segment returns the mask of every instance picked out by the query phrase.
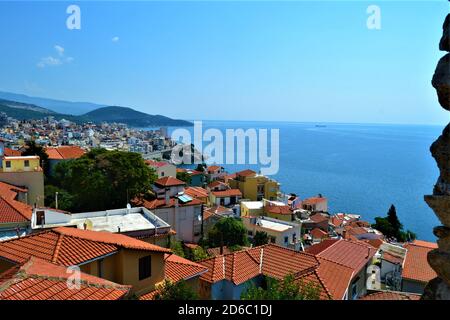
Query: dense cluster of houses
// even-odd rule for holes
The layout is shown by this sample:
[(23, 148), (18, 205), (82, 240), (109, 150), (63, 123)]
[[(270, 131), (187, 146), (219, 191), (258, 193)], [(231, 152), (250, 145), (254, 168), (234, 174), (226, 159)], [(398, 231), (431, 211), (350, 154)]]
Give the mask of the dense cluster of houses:
[[(150, 188), (155, 196), (151, 199), (135, 198), (128, 207), (105, 211), (72, 213), (53, 208), (45, 208), (43, 202), (43, 176), (38, 157), (24, 157), (1, 145), (0, 186), (0, 299), (83, 299), (108, 300), (136, 298), (143, 300), (152, 300), (165, 280), (176, 282), (183, 280), (203, 299), (240, 299), (242, 293), (251, 285), (261, 286), (265, 277), (280, 279), (293, 274), (295, 281), (314, 284), (319, 290), (319, 298), (336, 300), (353, 299), (378, 300), (389, 299), (414, 300), (419, 299), (426, 283), (436, 276), (427, 261), (427, 254), (437, 244), (418, 240), (411, 243), (397, 243), (390, 241), (355, 214), (340, 213), (332, 214), (328, 212), (327, 198), (321, 194), (304, 200), (294, 194), (283, 194), (277, 181), (251, 170), (246, 170), (230, 174), (222, 166), (212, 165), (199, 170), (175, 167), (172, 163), (151, 160), (145, 162), (154, 169), (159, 177)], [(240, 248), (235, 251), (228, 247), (207, 248), (208, 258), (195, 262), (175, 254), (170, 248), (171, 239), (175, 239), (182, 242), (186, 248), (196, 248), (200, 239), (223, 217), (241, 218), (250, 241), (258, 232), (267, 234), (268, 244)], [(61, 161), (80, 157), (84, 152), (79, 146), (47, 148), (51, 167)], [(80, 272), (80, 284), (74, 288), (66, 286), (73, 267)], [(188, 179), (179, 180), (180, 172)]]

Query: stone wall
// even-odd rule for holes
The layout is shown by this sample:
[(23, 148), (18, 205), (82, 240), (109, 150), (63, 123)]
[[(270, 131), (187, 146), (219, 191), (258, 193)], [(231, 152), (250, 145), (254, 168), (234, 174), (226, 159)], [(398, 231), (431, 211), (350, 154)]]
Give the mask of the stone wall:
[[(434, 228), (434, 233), (438, 238), (438, 248), (429, 252), (428, 257), (428, 261), (430, 265), (436, 272), (438, 277), (430, 281), (425, 289), (422, 299), (429, 300), (450, 300), (450, 123), (443, 131), (441, 136), (432, 144), (430, 150), (437, 163), (440, 173), (438, 180), (434, 188), (432, 195), (425, 196), (425, 200), (435, 213), (442, 225)], [(436, 90), (440, 105), (446, 110), (450, 111), (450, 53), (446, 53), (440, 60), (437, 65), (432, 81), (432, 85)], [(443, 35), (439, 44), (439, 50), (450, 52), (450, 14), (448, 14), (443, 25)]]

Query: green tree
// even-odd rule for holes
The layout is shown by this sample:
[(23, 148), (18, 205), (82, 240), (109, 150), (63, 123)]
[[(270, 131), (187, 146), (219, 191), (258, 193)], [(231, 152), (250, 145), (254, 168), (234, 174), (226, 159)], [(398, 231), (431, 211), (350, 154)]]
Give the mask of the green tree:
[(269, 237), (267, 233), (263, 231), (258, 231), (255, 234), (254, 238), (253, 236), (253, 244), (254, 246), (258, 246), (268, 244), (269, 240)]
[(125, 207), (126, 204), (136, 197), (145, 194), (157, 177), (154, 171), (145, 164), (141, 156), (136, 153), (117, 151), (108, 151), (104, 149), (94, 149), (80, 158), (59, 163), (55, 168), (55, 178), (52, 180), (57, 181), (59, 187), (69, 192), (73, 197), (73, 203), (71, 211), (91, 211), (112, 209)]
[(44, 199), (45, 206), (53, 208), (56, 208), (56, 192), (58, 192), (58, 209), (70, 211), (73, 206), (73, 199), (72, 195), (68, 193), (68, 192), (53, 185), (46, 185), (44, 189), (45, 198)]
[(176, 178), (182, 181), (186, 182), (186, 184), (190, 184), (191, 180), (191, 177), (189, 173), (187, 172), (177, 172), (176, 174)]
[(197, 247), (191, 250), (191, 257), (190, 257), (192, 261), (200, 261), (209, 258), (209, 257), (205, 250), (201, 247)]
[(169, 280), (164, 280), (164, 283), (163, 283), (155, 296), (155, 300), (198, 300), (198, 295), (192, 288), (188, 286), (184, 280), (182, 280), (177, 282), (173, 282)]
[(241, 246), (245, 246), (248, 244), (247, 235), (246, 237), (247, 232), (245, 227), (240, 219), (231, 217), (224, 217), (219, 220), (208, 233), (208, 242), (210, 247), (216, 247), (224, 245), (230, 247), (237, 245)]
[(170, 244), (170, 248), (173, 252), (175, 254), (182, 257), (185, 257), (185, 254), (183, 248), (183, 244), (180, 242), (182, 241), (178, 241), (172, 238), (171, 237)]
[(282, 280), (277, 280), (269, 277), (265, 277), (262, 286), (257, 286), (252, 284), (242, 293), (241, 298), (243, 300), (318, 300), (320, 297), (320, 288), (312, 282), (305, 283), (303, 280), (295, 280), (295, 277), (291, 274), (285, 276)]
[(383, 233), (386, 237), (391, 238), (395, 238), (397, 241), (402, 242), (414, 240), (416, 238), (416, 234), (409, 230), (403, 232), (403, 226), (397, 216), (395, 205), (391, 205), (389, 209), (386, 217), (375, 217), (375, 223), (371, 226)]

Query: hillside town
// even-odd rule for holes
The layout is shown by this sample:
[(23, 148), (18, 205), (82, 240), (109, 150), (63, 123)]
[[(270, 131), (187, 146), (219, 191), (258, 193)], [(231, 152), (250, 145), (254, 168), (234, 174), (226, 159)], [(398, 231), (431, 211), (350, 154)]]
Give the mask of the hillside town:
[[(229, 173), (223, 166), (201, 164), (194, 168), (175, 165), (161, 157), (145, 157), (150, 153), (174, 146), (164, 128), (153, 131), (133, 130), (118, 124), (77, 124), (48, 118), (44, 120), (22, 121), (7, 119), (0, 133), (0, 300), (90, 299), (97, 300), (137, 299), (145, 300), (178, 298), (170, 295), (174, 286), (185, 293), (184, 298), (220, 300), (256, 299), (252, 292), (263, 292), (270, 278), (281, 283), (289, 279), (297, 285), (303, 299), (338, 300), (419, 300), (427, 283), (437, 275), (427, 262), (427, 253), (436, 248), (438, 244), (415, 239), (409, 235), (402, 239), (384, 233), (363, 218), (363, 213), (330, 212), (326, 195), (301, 195), (283, 192), (280, 182), (249, 169)], [(80, 189), (92, 187), (85, 181), (70, 190), (67, 181), (85, 173), (67, 174), (80, 169), (85, 161), (98, 161), (105, 169), (109, 154), (114, 154), (114, 159), (138, 153), (130, 167), (144, 169), (151, 173), (151, 183), (139, 186), (139, 192), (130, 187), (125, 188), (126, 198), (117, 202), (107, 200), (102, 208), (99, 188), (84, 198), (73, 195)], [(67, 286), (73, 267), (80, 271), (79, 286)], [(387, 221), (396, 221), (395, 208), (390, 208)], [(113, 165), (113, 170), (123, 169)]]

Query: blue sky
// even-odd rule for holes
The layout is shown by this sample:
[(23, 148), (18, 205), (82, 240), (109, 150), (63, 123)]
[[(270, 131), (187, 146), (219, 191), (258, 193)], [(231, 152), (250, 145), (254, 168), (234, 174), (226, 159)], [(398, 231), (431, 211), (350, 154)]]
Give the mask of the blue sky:
[[(435, 92), (430, 83), (437, 61), (444, 53), (437, 50), (443, 21), (449, 10), (449, 2), (443, 1), (318, 1), (314, 2), (298, 1), (278, 2), (272, 1), (221, 2), (217, 1), (189, 2), (161, 2), (151, 1), (129, 2), (0, 2), (0, 36), (2, 47), (0, 54), (0, 90), (58, 99), (127, 106), (152, 114), (163, 114), (174, 118), (197, 119), (253, 120), (380, 123), (443, 124), (449, 121), (448, 114), (439, 106)], [(81, 9), (81, 30), (66, 29), (66, 7), (77, 3)], [(381, 30), (369, 30), (366, 26), (367, 6), (375, 3), (381, 8)]]

